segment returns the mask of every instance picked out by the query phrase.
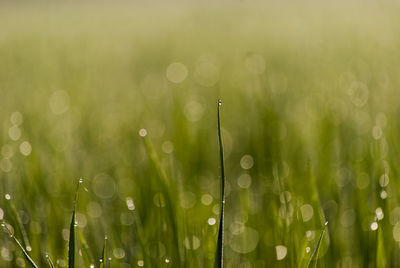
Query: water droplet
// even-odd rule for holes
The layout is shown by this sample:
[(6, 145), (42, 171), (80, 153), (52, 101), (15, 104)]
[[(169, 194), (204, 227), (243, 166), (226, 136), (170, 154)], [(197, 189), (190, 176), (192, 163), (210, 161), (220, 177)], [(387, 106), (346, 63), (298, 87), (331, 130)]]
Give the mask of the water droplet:
[(222, 106), (222, 100), (218, 100), (218, 105), (221, 106)]
[(26, 249), (27, 251), (31, 251), (33, 249), (29, 246), (27, 246)]
[(144, 261), (142, 260), (138, 260), (137, 265), (141, 267), (144, 266)]
[(142, 138), (143, 137), (147, 136), (147, 130), (143, 128), (139, 130), (139, 134)]
[(216, 223), (216, 219), (214, 218), (209, 218), (208, 221), (209, 226), (210, 225), (214, 225)]
[(10, 200), (11, 199), (11, 195), (9, 194), (5, 194), (5, 198), (6, 200)]
[(79, 181), (79, 183), (83, 183), (83, 178), (80, 178)]
[(378, 223), (376, 222), (372, 222), (370, 226), (370, 228), (373, 232), (374, 231), (378, 229)]
[(135, 205), (132, 198), (131, 197), (127, 197), (126, 200), (126, 204), (129, 210), (133, 211), (134, 209), (135, 211)]
[(170, 263), (170, 259), (168, 258), (166, 258), (165, 261), (165, 263)]

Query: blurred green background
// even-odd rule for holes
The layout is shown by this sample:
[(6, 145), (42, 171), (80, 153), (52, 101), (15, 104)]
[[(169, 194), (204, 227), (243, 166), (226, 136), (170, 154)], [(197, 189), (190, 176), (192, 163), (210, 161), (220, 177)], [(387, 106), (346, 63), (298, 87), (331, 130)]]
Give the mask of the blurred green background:
[[(400, 114), (400, 2), (358, 1), (257, 2), (248, 0), (231, 2), (94, 2), (0, 2), (0, 214), (22, 240), (12, 208), (16, 210), (27, 231), (33, 257), (42, 268), (46, 265), (45, 253), (49, 253), (59, 267), (66, 267), (68, 232), (77, 178), (84, 177), (77, 208), (79, 236), (78, 267), (98, 266), (104, 237), (108, 235), (108, 266), (115, 267), (211, 267), (214, 260), (219, 218), (220, 185), (217, 134), (217, 99), (223, 99), (222, 120), (226, 162), (227, 189), (225, 224), (225, 267), (306, 267), (323, 229), (325, 220), (329, 222), (318, 253), (310, 263), (319, 267), (395, 267), (400, 265), (400, 206), (399, 202)], [(0, 267), (27, 267), (20, 251), (3, 231), (0, 240)], [(161, 186), (159, 176), (139, 133), (140, 128), (146, 130), (169, 181), (168, 190)], [(178, 231), (178, 245), (173, 238), (173, 229)], [(170, 211), (175, 211), (177, 218), (170, 218)], [(84, 249), (82, 236), (89, 247)]]

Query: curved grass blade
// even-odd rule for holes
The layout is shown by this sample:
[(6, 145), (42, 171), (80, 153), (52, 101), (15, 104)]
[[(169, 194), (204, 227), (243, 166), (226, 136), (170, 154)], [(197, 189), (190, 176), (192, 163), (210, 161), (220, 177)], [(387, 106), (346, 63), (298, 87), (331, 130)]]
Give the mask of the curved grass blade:
[(2, 226), (6, 231), (9, 235), (15, 242), (22, 251), (25, 258), (30, 265), (35, 268), (39, 268), (38, 267), (36, 264), (25, 249), (21, 243), (11, 232), (8, 228), (6, 223), (4, 222), (2, 222)]
[(222, 103), (219, 99), (217, 108), (218, 122), (218, 130), (219, 152), (220, 157), (221, 179), (221, 211), (219, 228), (217, 246), (215, 260), (215, 267), (222, 268), (223, 266), (223, 252), (224, 230), (224, 217), (225, 195), (225, 181), (224, 158), (224, 154), (222, 138), (221, 129), (221, 117), (220, 115)]
[(307, 266), (308, 268), (311, 267), (311, 263), (315, 255), (315, 267), (317, 267), (319, 249), (321, 244), (322, 239), (326, 230), (328, 222), (325, 222), (325, 225), (322, 231), (318, 241), (316, 247), (313, 252), (311, 256)]
[(75, 266), (75, 230), (76, 226), (75, 221), (76, 207), (78, 196), (79, 188), (80, 184), (84, 181), (80, 178), (77, 185), (77, 188), (75, 194), (73, 211), (70, 226), (69, 238), (68, 257), (68, 267), (70, 268), (74, 268)]
[(106, 250), (107, 236), (105, 236), (104, 241), (102, 253), (102, 255), (100, 259), (100, 263), (99, 267), (102, 268), (106, 267), (105, 266), (106, 256)]
[(49, 254), (47, 252), (45, 256), (47, 260), (50, 267), (51, 268), (55, 268), (54, 264)]

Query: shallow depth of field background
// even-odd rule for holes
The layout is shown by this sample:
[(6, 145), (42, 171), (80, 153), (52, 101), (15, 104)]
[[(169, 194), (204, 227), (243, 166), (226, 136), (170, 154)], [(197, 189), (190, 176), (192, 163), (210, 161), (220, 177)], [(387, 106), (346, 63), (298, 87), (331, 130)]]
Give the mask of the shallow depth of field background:
[[(27, 230), (34, 260), (46, 268), (45, 252), (61, 267), (66, 267), (68, 230), (77, 178), (84, 177), (77, 208), (78, 226), (86, 240), (95, 265), (101, 255), (104, 235), (108, 236), (109, 267), (180, 267), (174, 257), (179, 251), (186, 267), (211, 267), (214, 258), (219, 217), (220, 187), (216, 119), (217, 99), (223, 99), (222, 120), (226, 162), (227, 188), (225, 224), (225, 267), (293, 267), (307, 264), (327, 220), (328, 224), (318, 255), (320, 267), (379, 267), (400, 265), (400, 187), (399, 183), (400, 137), (400, 4), (355, 1), (286, 3), (246, 1), (231, 3), (141, 3), (115, 2), (0, 3), (0, 216), (14, 227), (10, 202), (15, 206)], [(0, 232), (0, 267), (27, 267), (19, 250), (5, 232)], [(146, 129), (168, 177), (176, 186), (165, 193), (139, 133), (139, 129)], [(179, 248), (172, 244), (171, 226), (178, 228)], [(77, 255), (78, 267), (86, 267), (85, 256)], [(168, 217), (170, 209), (176, 209), (177, 219), (171, 221)], [(174, 208), (165, 202), (167, 193), (174, 200)]]

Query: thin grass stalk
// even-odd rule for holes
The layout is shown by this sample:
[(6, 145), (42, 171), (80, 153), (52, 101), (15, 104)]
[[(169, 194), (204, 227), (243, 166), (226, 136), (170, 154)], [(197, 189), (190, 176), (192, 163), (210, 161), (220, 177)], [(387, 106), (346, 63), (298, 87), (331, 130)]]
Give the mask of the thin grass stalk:
[(223, 255), (224, 249), (223, 251), (224, 237), (224, 218), (225, 196), (225, 179), (224, 158), (224, 154), (222, 137), (221, 128), (221, 109), (222, 103), (219, 99), (217, 108), (218, 124), (218, 130), (219, 152), (220, 160), (221, 182), (221, 204), (220, 219), (218, 235), (217, 247), (215, 261), (215, 267), (222, 268), (223, 266)]

